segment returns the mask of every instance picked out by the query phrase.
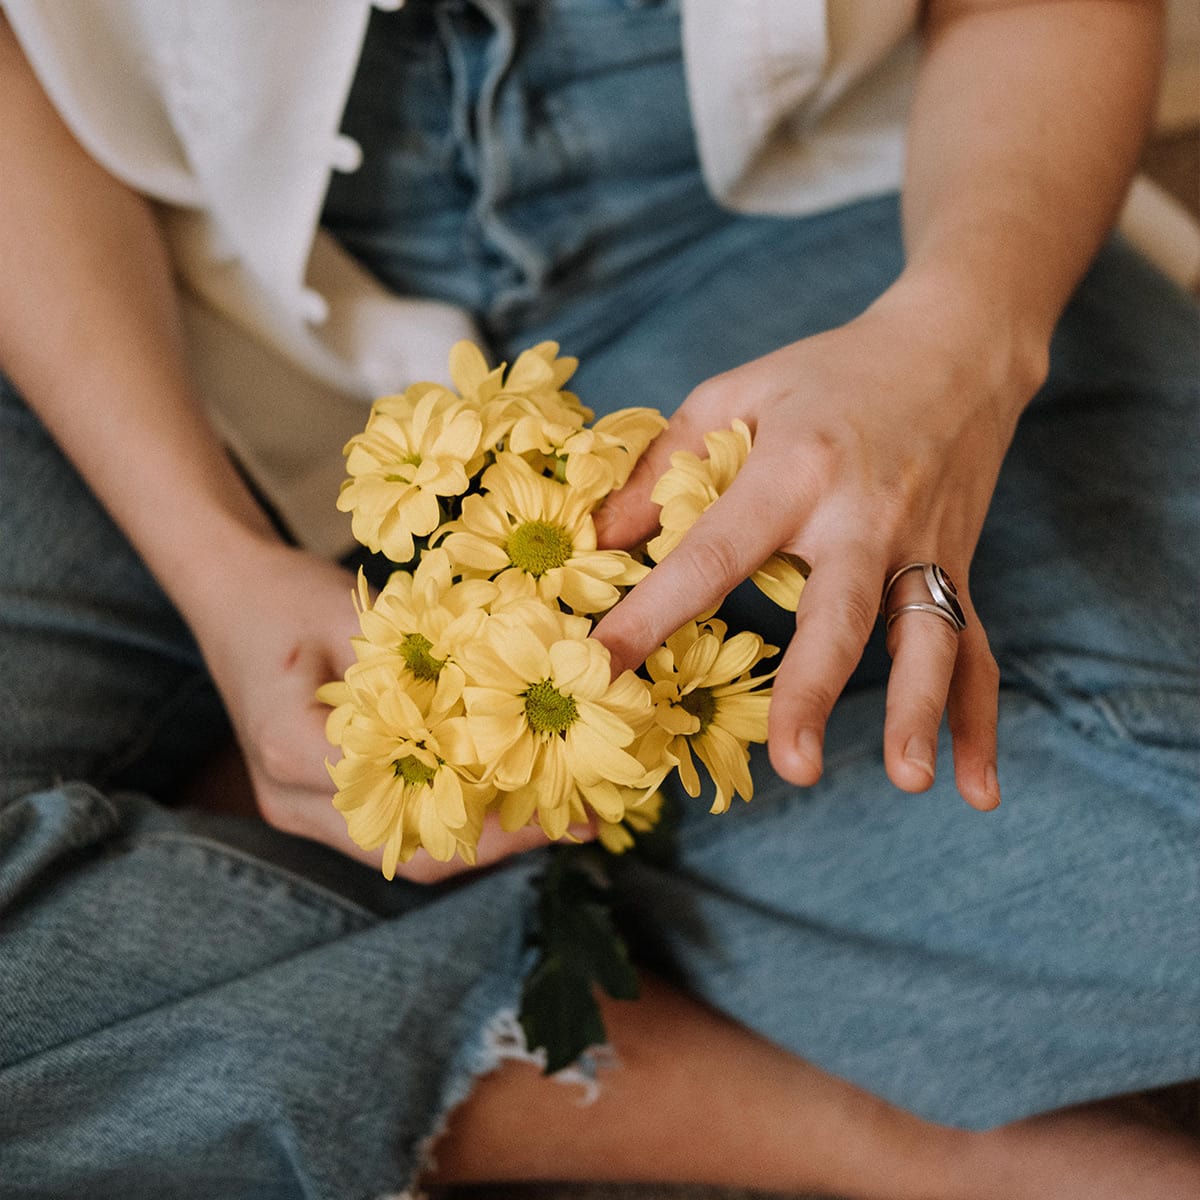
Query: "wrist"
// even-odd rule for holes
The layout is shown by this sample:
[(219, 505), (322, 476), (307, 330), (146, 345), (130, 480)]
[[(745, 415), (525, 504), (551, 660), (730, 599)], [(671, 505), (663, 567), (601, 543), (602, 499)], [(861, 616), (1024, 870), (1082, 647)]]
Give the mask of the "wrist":
[(149, 519), (137, 540), (150, 568), (190, 626), (197, 633), (237, 605), (254, 604), (255, 581), (266, 577), (292, 551), (229, 463), (230, 477), (215, 485), (211, 479), (189, 491), (189, 503)]
[(187, 561), (166, 585), (172, 599), (192, 629), (202, 641), (207, 630), (213, 627), (224, 627), (233, 609), (260, 610), (268, 605), (273, 580), (288, 569), (288, 563), (297, 551), (282, 540), (269, 525), (263, 527), (221, 514), (221, 518), (208, 526), (189, 549)]
[(985, 271), (967, 269), (958, 263), (909, 266), (871, 309), (919, 323), (918, 337), (933, 341), (951, 365), (955, 388), (989, 394), (1006, 417), (1014, 422), (1046, 378), (1054, 318), (1025, 302), (1016, 290), (994, 285)]

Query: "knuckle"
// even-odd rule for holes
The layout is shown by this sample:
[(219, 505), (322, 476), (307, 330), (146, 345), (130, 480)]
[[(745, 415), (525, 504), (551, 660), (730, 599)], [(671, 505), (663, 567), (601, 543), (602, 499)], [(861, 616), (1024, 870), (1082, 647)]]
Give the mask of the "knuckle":
[(595, 635), (609, 651), (610, 657), (614, 663), (639, 663), (645, 656), (644, 648), (653, 646), (658, 640), (658, 633), (650, 618), (651, 612), (643, 613), (636, 592), (628, 597), (596, 628)]
[(878, 617), (880, 598), (876, 586), (867, 582), (863, 577), (842, 584), (837, 593), (836, 607), (831, 609), (831, 605), (805, 607), (803, 602), (797, 614), (797, 628), (815, 633), (820, 628), (822, 638), (840, 654), (860, 653)]
[(841, 474), (847, 458), (847, 449), (840, 437), (836, 436), (830, 431), (818, 428), (811, 431), (803, 447), (803, 457), (809, 471), (827, 486), (829, 481), (837, 479)]
[(693, 413), (709, 414), (723, 412), (728, 408), (734, 395), (734, 388), (728, 375), (723, 374), (707, 378), (691, 391), (677, 413), (675, 418), (686, 425), (694, 419)]
[(842, 438), (828, 430), (816, 428), (807, 430), (790, 446), (788, 453), (789, 470), (786, 482), (796, 494), (813, 499), (826, 500), (844, 491), (847, 482), (855, 477), (850, 461), (851, 451)]
[(874, 584), (868, 585), (865, 581), (859, 580), (851, 584), (846, 588), (842, 598), (842, 613), (843, 627), (845, 634), (857, 640), (859, 650), (877, 619), (880, 597)]
[(691, 575), (712, 591), (727, 591), (741, 581), (745, 574), (739, 545), (731, 535), (723, 532), (708, 532), (701, 536), (696, 536), (685, 540), (677, 550), (683, 554), (684, 564)]
[(830, 714), (834, 707), (840, 694), (841, 689), (828, 679), (814, 679), (807, 682), (803, 691), (804, 706), (813, 714), (822, 720)]
[(832, 653), (839, 662), (856, 662), (861, 655), (865, 644), (865, 638), (860, 635), (859, 631), (848, 624), (840, 623), (827, 632), (827, 643)]
[(286, 732), (273, 722), (262, 722), (250, 731), (249, 743), (253, 748), (253, 758), (258, 772), (269, 784), (286, 785), (298, 779), (296, 746)]
[(260, 814), (266, 824), (284, 833), (294, 833), (298, 831), (295, 806), (277, 789), (268, 786), (259, 788), (257, 794), (257, 802)]

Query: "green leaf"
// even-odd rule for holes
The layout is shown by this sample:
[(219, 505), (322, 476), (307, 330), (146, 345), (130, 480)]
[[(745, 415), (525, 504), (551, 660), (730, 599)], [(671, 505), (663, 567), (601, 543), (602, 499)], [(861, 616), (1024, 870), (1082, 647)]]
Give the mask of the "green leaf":
[(592, 980), (615, 999), (636, 999), (638, 994), (637, 976), (623, 938), (615, 926), (607, 906), (595, 902), (566, 906), (556, 915), (557, 927), (554, 945), (565, 966), (579, 976)]
[[(539, 953), (524, 986), (519, 1017), (529, 1049), (543, 1048), (547, 1054), (546, 1073), (552, 1073), (575, 1062), (584, 1051), (607, 1040), (594, 988), (599, 987), (614, 999), (633, 1000), (639, 995), (637, 975), (625, 940), (613, 919), (610, 871), (622, 863), (596, 844), (553, 847), (545, 872), (534, 882), (538, 890), (537, 919), (529, 940)], [(656, 829), (636, 835), (631, 855), (662, 866), (675, 858), (676, 803), (668, 798)]]
[(545, 1073), (550, 1074), (573, 1064), (588, 1046), (603, 1044), (606, 1038), (602, 1017), (588, 981), (571, 972), (559, 958), (546, 958), (538, 965), (527, 979), (523, 989), (519, 1019), (530, 1049), (543, 1048), (546, 1053)]
[(665, 796), (658, 823), (649, 830), (635, 832), (634, 844), (624, 857), (635, 858), (657, 866), (666, 867), (674, 864), (677, 860), (677, 828), (679, 820), (679, 799), (669, 791)]
[(624, 941), (613, 920), (610, 909), (606, 854), (592, 847), (556, 847), (552, 852), (549, 865), (539, 880), (538, 925), (530, 941), (540, 952), (523, 990), (519, 1017), (530, 1049), (545, 1048), (548, 1074), (570, 1064), (590, 1046), (606, 1042), (602, 1017), (593, 992), (597, 985), (616, 999), (635, 999), (639, 993), (637, 976)]

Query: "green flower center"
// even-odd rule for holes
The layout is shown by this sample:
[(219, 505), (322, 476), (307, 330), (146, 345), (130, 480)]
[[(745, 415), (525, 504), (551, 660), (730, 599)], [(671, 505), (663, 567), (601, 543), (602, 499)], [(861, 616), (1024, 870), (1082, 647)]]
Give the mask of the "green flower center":
[(395, 775), (403, 780), (405, 784), (414, 787), (428, 786), (432, 781), (436, 773), (435, 768), (431, 767), (416, 756), (408, 755), (401, 759), (395, 760), (392, 764)]
[(688, 713), (698, 719), (699, 725), (698, 734), (704, 732), (712, 722), (716, 714), (716, 700), (710, 688), (699, 687), (683, 695), (678, 704)]
[(563, 566), (572, 555), (573, 545), (565, 528), (545, 521), (535, 520), (523, 523), (514, 529), (509, 536), (505, 548), (511, 563), (520, 570), (537, 577), (551, 569)]
[(578, 717), (578, 710), (574, 699), (559, 692), (548, 679), (530, 686), (524, 694), (526, 719), (531, 729), (539, 733), (563, 733)]
[(400, 645), (400, 653), (407, 667), (414, 677), (420, 680), (436, 681), (446, 660), (435, 658), (429, 653), (432, 643), (420, 633), (413, 632), (406, 635)]
[[(393, 460), (401, 465), (412, 467), (419, 467), (423, 461), (420, 453), (412, 453)], [(384, 477), (387, 482), (396, 483), (411, 483), (414, 472), (409, 472), (403, 474), (393, 473), (386, 473)]]

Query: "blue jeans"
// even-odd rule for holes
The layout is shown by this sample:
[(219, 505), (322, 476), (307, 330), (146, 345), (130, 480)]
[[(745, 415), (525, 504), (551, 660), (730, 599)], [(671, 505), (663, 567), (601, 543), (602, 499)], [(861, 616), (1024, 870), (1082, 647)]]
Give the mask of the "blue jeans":
[[(900, 795), (885, 779), (880, 750), (886, 658), (874, 641), (828, 729), (826, 778), (806, 791), (783, 784), (759, 756), (754, 801), (718, 818), (685, 801), (676, 863), (623, 867), (620, 900), (643, 961), (782, 1046), (916, 1113), (947, 1124), (981, 1128), (1075, 1102), (1200, 1076), (1200, 814), (1197, 803), (1198, 480), (1195, 447), (1200, 339), (1195, 305), (1118, 243), (1104, 250), (1062, 320), (1049, 380), (1017, 430), (975, 562), (972, 591), (1003, 669), (999, 738), (1006, 803), (992, 815), (966, 809), (946, 776), (925, 796)], [(10, 387), (0, 393), (0, 1196), (362, 1198), (403, 1186), (427, 1136), (495, 1055), (488, 1030), (517, 997), (538, 852), (448, 887), (386, 884), (370, 870), (253, 822), (180, 807), (180, 786), (228, 729), (190, 635), (120, 535)], [(413, 0), (374, 23), (345, 125), (367, 148), (363, 174), (334, 184), (325, 218), (351, 249), (393, 286), (470, 305), (501, 356), (549, 336), (583, 358), (576, 389), (598, 411), (643, 402), (669, 409), (706, 376), (854, 316), (894, 279), (902, 259), (895, 197), (881, 197), (805, 220), (739, 217), (705, 196), (687, 122), (674, 6), (614, 0)]]

